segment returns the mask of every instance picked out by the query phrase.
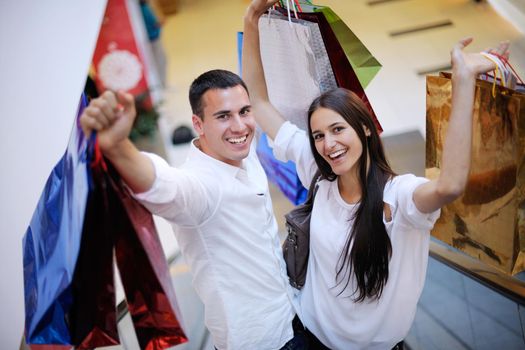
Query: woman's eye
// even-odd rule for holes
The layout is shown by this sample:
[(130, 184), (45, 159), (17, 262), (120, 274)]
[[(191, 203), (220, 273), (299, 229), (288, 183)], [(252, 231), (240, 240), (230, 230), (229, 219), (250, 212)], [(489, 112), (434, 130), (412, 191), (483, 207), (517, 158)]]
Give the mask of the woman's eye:
[(335, 133), (338, 133), (342, 131), (343, 130), (345, 129), (342, 127), (335, 127), (334, 130)]
[(313, 139), (317, 141), (317, 140), (321, 140), (323, 137), (323, 135), (321, 134), (315, 134), (314, 136), (313, 134)]

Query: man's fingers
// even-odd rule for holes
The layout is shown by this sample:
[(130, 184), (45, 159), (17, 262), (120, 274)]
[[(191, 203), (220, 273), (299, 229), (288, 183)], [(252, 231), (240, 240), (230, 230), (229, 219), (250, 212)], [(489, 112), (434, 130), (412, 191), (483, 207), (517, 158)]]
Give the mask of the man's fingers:
[(116, 112), (112, 106), (112, 103), (104, 99), (97, 99), (92, 101), (91, 105), (89, 107), (90, 111), (90, 115), (97, 117), (98, 114), (100, 114), (99, 118), (100, 118), (102, 123), (106, 126), (110, 125), (116, 118)]
[(111, 108), (116, 111), (118, 103), (117, 98), (114, 92), (107, 90), (96, 100), (103, 100), (107, 102), (110, 108)]
[(104, 128), (109, 126), (111, 123), (109, 117), (104, 114), (104, 113), (98, 106), (94, 105), (91, 105), (86, 108), (85, 113), (86, 115), (92, 119), (96, 120), (99, 124), (103, 126)]
[(118, 91), (117, 95), (118, 103), (122, 106), (125, 111), (129, 111), (134, 109), (135, 100), (133, 95), (129, 93), (127, 93), (123, 91)]
[(95, 130), (97, 131), (102, 130), (104, 129), (104, 125), (97, 120), (98, 119), (92, 117), (85, 113), (84, 114), (81, 119), (81, 124), (83, 129), (87, 136), (88, 135), (89, 135), (91, 130)]

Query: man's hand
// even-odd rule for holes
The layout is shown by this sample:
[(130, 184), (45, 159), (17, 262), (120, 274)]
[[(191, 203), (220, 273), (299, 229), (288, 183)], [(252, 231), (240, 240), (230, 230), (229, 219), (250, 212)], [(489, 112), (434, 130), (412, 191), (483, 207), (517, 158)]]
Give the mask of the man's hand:
[(120, 91), (117, 94), (111, 91), (107, 91), (97, 98), (92, 100), (84, 110), (80, 118), (80, 123), (86, 136), (89, 136), (93, 130), (98, 131), (98, 139), (99, 145), (103, 153), (109, 152), (123, 141), (127, 139), (133, 125), (136, 115), (135, 105), (133, 95)]

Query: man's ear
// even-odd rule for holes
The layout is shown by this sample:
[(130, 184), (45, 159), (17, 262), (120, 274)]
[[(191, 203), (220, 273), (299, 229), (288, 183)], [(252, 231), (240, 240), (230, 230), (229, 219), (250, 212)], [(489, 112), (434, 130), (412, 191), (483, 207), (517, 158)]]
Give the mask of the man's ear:
[(192, 122), (194, 130), (196, 131), (199, 136), (203, 136), (204, 135), (203, 124), (203, 120), (198, 116), (194, 114), (192, 116)]

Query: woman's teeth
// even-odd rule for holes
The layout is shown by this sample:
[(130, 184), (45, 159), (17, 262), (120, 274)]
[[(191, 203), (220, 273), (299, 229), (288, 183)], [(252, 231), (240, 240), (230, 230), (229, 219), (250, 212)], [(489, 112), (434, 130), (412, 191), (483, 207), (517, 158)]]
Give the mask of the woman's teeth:
[(345, 153), (346, 153), (346, 149), (341, 149), (343, 150), (339, 150), (328, 155), (328, 156), (330, 159), (334, 159), (337, 158)]

